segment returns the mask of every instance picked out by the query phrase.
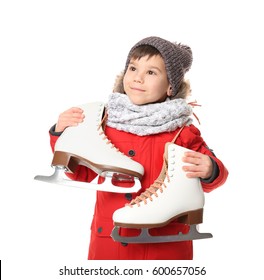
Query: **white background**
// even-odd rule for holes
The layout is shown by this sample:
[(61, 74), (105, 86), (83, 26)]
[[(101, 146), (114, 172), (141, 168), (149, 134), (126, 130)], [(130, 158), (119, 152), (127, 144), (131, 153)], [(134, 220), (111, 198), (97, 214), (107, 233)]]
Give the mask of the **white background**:
[[(243, 276), (258, 279), (262, 275), (263, 231), (263, 197), (261, 191), (263, 187), (263, 132), (263, 52), (263, 17), (261, 1), (244, 1), (168, 0), (164, 1), (146, 0), (51, 1), (0, 1), (0, 99), (1, 143), (0, 164), (1, 168), (0, 201), (0, 255), (3, 279), (64, 279), (57, 273), (65, 264), (70, 268), (82, 266), (87, 268), (112, 265), (144, 267), (188, 265), (193, 266), (205, 266), (208, 273), (200, 279), (218, 279)], [(201, 121), (199, 128), (206, 142), (229, 169), (230, 175), (225, 185), (206, 196), (204, 222), (200, 227), (200, 231), (213, 233), (214, 239), (194, 241), (194, 260), (190, 262), (92, 262), (86, 261), (95, 193), (90, 191), (41, 183), (33, 180), (34, 175), (53, 173), (50, 164), (52, 155), (49, 144), (48, 130), (57, 120), (59, 113), (73, 106), (91, 101), (106, 100), (111, 91), (116, 75), (123, 69), (128, 51), (140, 39), (152, 35), (188, 44), (192, 47), (194, 56), (193, 66), (188, 76), (192, 84), (193, 96), (202, 107), (195, 110)]]

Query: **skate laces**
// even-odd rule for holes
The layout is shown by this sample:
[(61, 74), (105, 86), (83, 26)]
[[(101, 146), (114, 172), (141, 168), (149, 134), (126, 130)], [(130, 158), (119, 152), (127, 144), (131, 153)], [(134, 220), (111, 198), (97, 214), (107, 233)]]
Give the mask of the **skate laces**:
[[(163, 192), (163, 188), (167, 188), (166, 184), (164, 182), (166, 178), (169, 183), (170, 181), (170, 179), (168, 174), (167, 165), (168, 167), (166, 159), (164, 159), (164, 171), (163, 169), (159, 177), (154, 182), (151, 186), (138, 196), (134, 199), (128, 204), (127, 205), (132, 208), (136, 203), (138, 207), (143, 200), (144, 204), (147, 204), (147, 200), (153, 201), (153, 200), (152, 196), (155, 195), (155, 197), (158, 197), (157, 191), (160, 190), (161, 194)], [(164, 178), (164, 179), (162, 178), (163, 176)]]
[[(198, 102), (195, 100), (193, 101), (188, 103), (188, 105), (192, 106), (193, 107), (198, 106), (202, 106), (196, 103)], [(199, 124), (201, 124), (199, 119), (197, 115), (193, 112), (192, 113), (194, 117), (195, 117)]]

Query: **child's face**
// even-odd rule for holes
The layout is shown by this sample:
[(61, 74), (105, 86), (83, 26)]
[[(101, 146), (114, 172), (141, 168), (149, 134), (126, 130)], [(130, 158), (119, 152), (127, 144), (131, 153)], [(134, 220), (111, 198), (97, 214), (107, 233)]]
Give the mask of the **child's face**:
[(124, 77), (123, 83), (125, 92), (128, 96), (130, 100), (133, 104), (140, 105), (151, 103), (162, 102), (166, 99), (166, 97), (171, 95), (170, 86), (167, 76), (165, 65), (163, 60), (161, 56), (157, 55), (151, 57), (145, 56), (139, 59), (131, 59)]

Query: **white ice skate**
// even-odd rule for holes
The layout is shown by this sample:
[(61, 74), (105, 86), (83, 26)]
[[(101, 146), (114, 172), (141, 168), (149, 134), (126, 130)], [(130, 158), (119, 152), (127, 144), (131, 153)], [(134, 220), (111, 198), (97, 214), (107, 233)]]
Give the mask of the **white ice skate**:
[[(117, 210), (113, 213), (114, 228), (111, 235), (115, 241), (130, 243), (147, 243), (170, 242), (208, 238), (213, 236), (209, 233), (198, 233), (196, 225), (202, 223), (203, 217), (204, 195), (199, 178), (188, 178), (182, 168), (184, 164), (181, 159), (187, 149), (172, 143), (167, 143), (165, 147), (164, 160), (163, 168), (158, 178), (154, 184), (124, 207)], [(148, 231), (149, 228), (155, 228), (164, 226), (176, 219), (182, 223), (190, 225), (190, 231), (185, 234), (181, 233), (177, 235), (161, 236), (152, 236)], [(141, 229), (140, 235), (133, 237), (125, 237), (119, 235), (119, 227), (130, 228), (137, 228)]]
[[(79, 106), (84, 111), (85, 117), (84, 121), (75, 127), (67, 127), (56, 142), (52, 165), (55, 169), (54, 175), (48, 176), (37, 175), (34, 179), (42, 181), (70, 186), (92, 189), (102, 191), (122, 193), (126, 193), (137, 192), (141, 187), (140, 180), (144, 174), (144, 170), (143, 166), (122, 153), (111, 143), (104, 133), (104, 115), (105, 107), (103, 102), (94, 102)], [(90, 183), (73, 181), (64, 178), (64, 172), (75, 172), (78, 165), (84, 165), (95, 171), (100, 176), (106, 177), (104, 183), (100, 184), (95, 183), (98, 176)], [(112, 176), (124, 178), (134, 183), (132, 187), (126, 188), (115, 186), (111, 183)]]

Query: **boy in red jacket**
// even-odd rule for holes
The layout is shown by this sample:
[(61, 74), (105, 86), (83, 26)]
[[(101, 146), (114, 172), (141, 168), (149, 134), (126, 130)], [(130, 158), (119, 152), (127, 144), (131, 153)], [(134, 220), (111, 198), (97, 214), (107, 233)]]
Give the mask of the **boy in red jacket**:
[[(175, 144), (188, 148), (193, 151), (185, 154), (183, 160), (186, 164), (183, 168), (188, 178), (200, 178), (204, 192), (209, 192), (222, 185), (227, 180), (228, 172), (224, 165), (211, 151), (201, 136), (199, 131), (192, 123), (192, 107), (185, 101), (191, 89), (189, 83), (185, 81), (184, 76), (191, 66), (192, 62), (192, 51), (188, 46), (170, 42), (158, 37), (148, 37), (134, 45), (128, 55), (124, 72), (118, 77), (114, 91), (109, 97), (107, 108), (108, 117), (104, 133), (119, 150), (144, 166), (144, 175), (141, 181), (142, 188), (141, 192), (145, 191), (157, 178), (162, 168), (164, 147), (167, 142), (171, 142), (181, 127), (185, 126), (176, 140)], [(113, 228), (112, 216), (116, 209), (120, 208), (140, 194), (121, 194), (105, 192), (97, 192), (97, 196), (91, 230), (91, 235), (88, 259), (100, 260), (143, 260), (166, 259), (176, 260), (193, 259), (192, 241), (184, 241), (178, 242), (131, 244), (115, 242), (110, 235)], [(60, 114), (57, 123), (50, 130), (51, 146), (53, 150), (57, 139), (68, 126), (75, 126), (84, 121), (85, 117), (81, 108), (73, 107)], [(180, 232), (188, 232), (188, 226), (175, 220), (165, 226), (151, 229), (151, 235), (175, 235)], [(71, 179), (81, 181), (91, 181), (96, 175), (93, 171), (85, 166), (80, 165), (74, 174), (67, 174)], [(135, 235), (135, 229), (127, 229), (127, 235)], [(120, 187), (128, 182), (116, 182)]]

